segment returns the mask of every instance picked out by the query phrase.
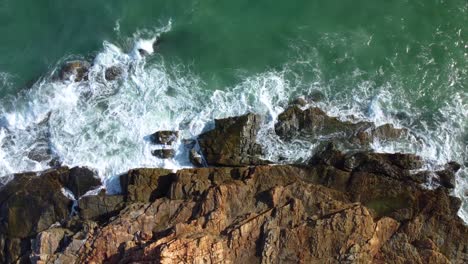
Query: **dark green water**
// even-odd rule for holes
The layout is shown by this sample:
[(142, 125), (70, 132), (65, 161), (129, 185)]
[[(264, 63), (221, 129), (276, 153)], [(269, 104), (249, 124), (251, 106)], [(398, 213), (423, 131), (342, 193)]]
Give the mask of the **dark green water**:
[[(347, 74), (358, 68), (371, 74), (382, 69), (385, 73), (380, 82), (388, 81), (394, 74), (410, 91), (425, 85), (428, 100), (436, 93), (446, 89), (452, 78), (456, 79), (457, 90), (467, 81), (467, 34), (466, 27), (468, 23), (467, 4), (466, 0), (440, 1), (431, 0), (411, 1), (334, 0), (330, 1), (272, 1), (266, 0), (254, 1), (172, 1), (168, 0), (108, 1), (85, 0), (72, 2), (55, 0), (0, 0), (0, 71), (11, 74), (14, 85), (10, 92), (23, 88), (52, 67), (60, 59), (67, 55), (78, 55), (91, 56), (99, 50), (104, 39), (125, 46), (125, 39), (139, 30), (150, 29), (165, 23), (171, 18), (174, 23), (173, 29), (166, 37), (160, 53), (169, 61), (178, 60), (185, 64), (192, 64), (194, 70), (219, 88), (234, 81), (240, 71), (257, 72), (279, 67), (297, 56), (296, 52), (314, 59), (319, 65), (325, 81)], [(114, 30), (117, 21), (120, 25), (120, 34)]]
[[(18, 139), (16, 147), (0, 149), (0, 175), (19, 171), (43, 169), (48, 166), (25, 159), (23, 154), (35, 140), (25, 128), (35, 125), (40, 117), (52, 111), (51, 141), (64, 163), (70, 165), (86, 165), (98, 167), (104, 178), (137, 166), (159, 166), (180, 167), (181, 163), (167, 165), (148, 157), (142, 138), (156, 129), (179, 129), (188, 136), (195, 136), (212, 118), (245, 113), (251, 111), (269, 115), (273, 119), (295, 96), (321, 92), (325, 99), (318, 105), (332, 114), (342, 116), (352, 115), (379, 123), (389, 122), (408, 128), (425, 141), (420, 146), (414, 142), (403, 147), (375, 145), (377, 150), (414, 152), (439, 164), (452, 160), (468, 165), (468, 2), (464, 0), (293, 0), (289, 1), (163, 0), (84, 0), (76, 1), (42, 0), (0, 0), (0, 143), (7, 133), (13, 133)], [(78, 87), (74, 84), (55, 83), (49, 79), (32, 86), (42, 76), (47, 76), (64, 60), (75, 58), (92, 59), (105, 53), (122, 65), (126, 63), (124, 54), (131, 51), (136, 40), (151, 37), (170, 21), (172, 29), (163, 35), (157, 54), (149, 57), (140, 70), (118, 84), (104, 84), (98, 81)], [(458, 176), (456, 194), (466, 200), (468, 171), (465, 166)], [(82, 101), (82, 90), (95, 88), (113, 90), (104, 97), (100, 94), (94, 101)], [(111, 55), (103, 46), (104, 41), (123, 49), (123, 54)], [(285, 148), (290, 158), (311, 150), (299, 150), (294, 147)], [(463, 206), (468, 212), (468, 202)]]

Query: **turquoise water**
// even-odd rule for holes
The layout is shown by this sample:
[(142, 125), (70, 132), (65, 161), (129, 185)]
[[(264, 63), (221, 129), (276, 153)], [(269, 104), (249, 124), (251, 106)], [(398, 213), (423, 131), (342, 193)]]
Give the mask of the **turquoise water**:
[[(160, 51), (166, 60), (193, 65), (193, 69), (215, 88), (220, 88), (236, 80), (239, 71), (260, 72), (270, 68), (277, 68), (300, 55), (311, 56), (320, 64), (325, 80), (330, 80), (359, 68), (371, 75), (381, 68), (385, 73), (378, 81), (390, 80), (395, 73), (407, 91), (415, 91), (414, 87), (425, 86), (426, 97), (420, 99), (429, 101), (433, 93), (443, 95), (451, 78), (458, 79), (456, 89), (462, 89), (461, 84), (466, 83), (467, 53), (466, 45), (467, 37), (466, 27), (468, 23), (467, 4), (466, 0), (442, 1), (373, 1), (369, 0), (349, 1), (254, 1), (164, 1), (160, 0), (118, 1), (95, 1), (87, 0), (75, 2), (59, 1), (1, 0), (0, 8), (0, 71), (12, 74), (13, 93), (35, 80), (53, 67), (57, 61), (67, 55), (93, 56), (101, 46), (103, 40), (114, 42), (126, 47), (126, 39), (139, 30), (147, 30), (165, 23), (171, 18), (174, 22), (173, 30), (165, 37), (165, 42)], [(114, 31), (117, 22), (120, 26), (120, 32)], [(307, 54), (311, 50), (317, 54)]]
[[(457, 195), (466, 199), (467, 178), (468, 110), (468, 2), (464, 0), (441, 1), (429, 0), (405, 1), (339, 0), (246, 1), (176, 1), (172, 0), (104, 1), (0, 0), (0, 128), (0, 139), (3, 143), (0, 153), (0, 175), (27, 170), (40, 170), (48, 167), (47, 163), (34, 161), (26, 157), (42, 131), (37, 125), (50, 112), (48, 131), (54, 151), (66, 165), (87, 165), (98, 169), (105, 180), (134, 166), (162, 166), (176, 168), (187, 166), (183, 146), (179, 146), (177, 159), (171, 162), (159, 160), (150, 155), (151, 147), (144, 140), (145, 136), (159, 129), (180, 129), (184, 137), (194, 137), (209, 126), (214, 118), (240, 114), (251, 111), (266, 115), (265, 142), (273, 142), (266, 152), (273, 161), (281, 155), (294, 162), (294, 157), (305, 157), (314, 150), (307, 144), (284, 144), (268, 134), (268, 129), (289, 101), (300, 95), (323, 94), (324, 100), (317, 104), (331, 114), (346, 119), (349, 115), (382, 124), (388, 122), (411, 129), (418, 139), (398, 144), (375, 142), (374, 149), (381, 151), (399, 151), (419, 153), (435, 167), (453, 159), (466, 166), (458, 176)], [(78, 58), (94, 61), (91, 82), (81, 84), (57, 82), (50, 77), (61, 62)], [(156, 53), (142, 60), (129, 56), (137, 41), (160, 36), (162, 42)], [(122, 81), (108, 83), (98, 79), (104, 68), (115, 64), (130, 69)]]

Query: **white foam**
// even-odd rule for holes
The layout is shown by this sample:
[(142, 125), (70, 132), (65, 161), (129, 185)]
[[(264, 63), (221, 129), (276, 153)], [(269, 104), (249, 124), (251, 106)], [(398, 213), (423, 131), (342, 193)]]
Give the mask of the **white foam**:
[[(150, 65), (135, 50), (142, 48), (149, 54), (153, 53), (153, 43), (160, 33), (170, 29), (170, 24), (149, 37), (134, 39), (134, 48), (128, 53), (116, 44), (104, 42), (102, 51), (96, 56), (89, 75), (89, 81), (79, 83), (55, 81), (47, 78), (16, 98), (11, 107), (0, 106), (0, 117), (5, 117), (6, 128), (0, 128), (0, 176), (22, 171), (36, 171), (48, 168), (48, 163), (33, 161), (27, 158), (28, 151), (43, 130), (33, 128), (50, 113), (48, 131), (53, 149), (66, 166), (88, 166), (97, 169), (109, 192), (118, 192), (118, 182), (114, 176), (136, 167), (162, 167), (174, 170), (190, 166), (187, 151), (180, 141), (175, 144), (176, 158), (169, 160), (159, 159), (151, 155), (151, 151), (159, 147), (148, 142), (147, 136), (159, 130), (179, 130), (182, 138), (192, 138), (211, 127), (214, 119), (254, 112), (264, 116), (265, 125), (261, 128), (259, 142), (265, 147), (265, 158), (275, 161), (293, 162), (307, 159), (317, 146), (304, 141), (284, 142), (276, 136), (272, 130), (278, 116), (296, 95), (308, 95), (318, 90), (324, 94), (324, 101), (312, 103), (332, 115), (344, 119), (373, 121), (379, 125), (390, 122), (398, 127), (409, 127), (416, 134), (401, 142), (372, 142), (374, 150), (386, 152), (412, 152), (421, 155), (435, 166), (453, 160), (464, 163), (464, 154), (467, 150), (462, 138), (466, 132), (467, 94), (460, 92), (453, 95), (452, 102), (440, 110), (443, 119), (435, 126), (416, 121), (422, 113), (407, 100), (396, 84), (384, 83), (378, 87), (371, 81), (364, 79), (363, 71), (356, 69), (352, 74), (353, 86), (340, 92), (334, 91), (333, 82), (325, 83), (320, 79), (320, 67), (303, 58), (299, 63), (302, 67), (316, 67), (317, 78), (307, 83), (288, 65), (278, 71), (273, 70), (245, 77), (236, 85), (215, 91), (208, 91), (201, 79), (182, 65), (167, 65), (161, 57)], [(107, 82), (104, 77), (105, 68), (117, 66), (123, 69), (122, 80)], [(455, 194), (462, 198), (467, 188), (466, 167), (458, 176)], [(403, 121), (393, 117), (395, 111), (410, 112), (413, 118)], [(467, 206), (465, 202), (460, 214), (467, 220)]]

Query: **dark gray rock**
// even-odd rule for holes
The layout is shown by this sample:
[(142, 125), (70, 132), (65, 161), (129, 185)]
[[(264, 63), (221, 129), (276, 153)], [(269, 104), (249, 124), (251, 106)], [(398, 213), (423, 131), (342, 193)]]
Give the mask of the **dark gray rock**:
[(446, 164), (444, 169), (439, 171), (436, 171), (436, 175), (438, 176), (440, 185), (447, 188), (451, 189), (455, 188), (456, 179), (456, 173), (461, 167), (461, 165), (455, 162), (450, 162)]
[(176, 141), (178, 141), (177, 140), (179, 136), (179, 132), (177, 131), (158, 131), (153, 134), (150, 137), (153, 143), (157, 144), (170, 145)]
[(296, 98), (295, 100), (293, 100), (292, 104), (301, 106), (302, 107), (307, 105), (308, 103), (304, 98), (300, 97)]
[(339, 150), (334, 143), (328, 143), (325, 147), (314, 155), (309, 162), (310, 165), (325, 165), (334, 167), (344, 171), (364, 172), (368, 173), (381, 174), (401, 180), (409, 180), (421, 183), (429, 177), (427, 175), (410, 173), (410, 170), (420, 169), (423, 165), (423, 160), (418, 156), (413, 154), (395, 153), (375, 153), (367, 152), (349, 153), (345, 154)]
[(262, 153), (261, 146), (256, 143), (258, 130), (260, 129), (261, 120), (259, 116), (254, 114), (248, 114), (241, 116), (215, 120), (215, 129), (204, 133), (199, 136), (198, 141), (202, 152), (208, 165), (236, 166), (260, 164), (269, 163), (259, 158)]
[(85, 194), (85, 193), (102, 185), (101, 181), (98, 177), (96, 172), (88, 168), (84, 167), (75, 167), (70, 170), (68, 178), (65, 183), (65, 187), (69, 189), (74, 195), (77, 199), (81, 196)]
[(26, 132), (30, 135), (35, 137), (35, 139), (26, 155), (29, 159), (34, 161), (41, 162), (47, 162), (54, 167), (59, 167), (59, 157), (54, 153), (52, 144), (50, 141), (50, 128), (49, 121), (52, 113), (49, 112), (44, 119), (35, 125), (26, 128)]
[(152, 155), (161, 159), (169, 159), (174, 157), (175, 155), (175, 151), (176, 150), (167, 148), (165, 149), (156, 149), (152, 151)]

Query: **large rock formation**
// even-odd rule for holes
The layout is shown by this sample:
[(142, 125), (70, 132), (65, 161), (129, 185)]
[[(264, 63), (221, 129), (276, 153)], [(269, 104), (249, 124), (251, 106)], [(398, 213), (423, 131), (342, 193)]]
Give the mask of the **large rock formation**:
[(422, 167), (422, 160), (415, 155), (366, 153), (345, 154), (338, 151), (331, 145), (311, 160), (310, 165), (291, 165), (203, 168), (179, 170), (176, 174), (160, 169), (140, 169), (132, 170), (121, 178), (128, 206), (110, 220), (87, 232), (81, 248), (72, 251), (73, 244), (61, 248), (58, 253), (50, 254), (51, 249), (36, 247), (35, 256), (47, 256), (49, 262), (66, 257), (76, 263), (323, 263), (409, 263), (466, 263), (468, 259), (468, 229), (456, 214), (460, 204), (459, 200), (449, 195), (450, 190), (442, 186), (433, 190), (423, 189), (419, 183), (422, 179), (415, 177), (411, 170)]
[[(45, 172), (39, 177), (32, 174), (21, 174), (0, 190), (0, 262), (49, 263), (468, 263), (468, 228), (457, 215), (461, 202), (450, 194), (459, 164), (451, 162), (439, 171), (422, 171), (424, 161), (416, 155), (399, 153), (390, 154), (365, 151), (341, 152), (334, 143), (327, 144), (303, 165), (266, 165), (259, 157), (262, 151), (256, 141), (260, 121), (258, 116), (249, 114), (239, 117), (216, 120), (215, 129), (200, 136), (199, 143), (207, 163), (219, 167), (183, 169), (176, 172), (154, 168), (133, 169), (120, 176), (121, 195), (108, 195), (102, 190), (99, 195), (82, 197), (78, 201), (77, 216), (69, 216), (71, 201), (61, 194), (61, 189), (66, 186), (80, 194), (84, 192), (80, 184), (71, 185), (76, 179), (67, 167)], [(351, 124), (329, 117), (316, 109), (309, 110), (293, 109), (288, 119), (280, 119), (277, 131), (287, 133), (344, 133), (358, 140), (365, 139), (360, 132), (369, 136), (398, 134), (397, 130), (376, 127), (366, 123)], [(433, 189), (425, 189), (421, 183), (434, 183)]]
[(0, 263), (28, 262), (31, 248), (31, 239), (35, 237), (39, 233), (55, 225), (63, 225), (70, 216), (73, 201), (68, 198), (64, 195), (65, 188), (69, 188), (78, 197), (98, 185), (100, 185), (100, 180), (96, 179), (94, 173), (89, 169), (76, 167), (71, 169), (65, 167), (61, 167), (56, 169), (44, 171), (39, 173), (23, 173), (14, 175), (12, 180), (4, 186), (0, 187)]
[(241, 116), (215, 120), (215, 128), (199, 136), (198, 142), (205, 157), (206, 161), (209, 165), (234, 166), (239, 166), (257, 164), (266, 164), (267, 162), (260, 159), (262, 151), (261, 147), (256, 141), (261, 122), (260, 116), (253, 114), (249, 114)]

